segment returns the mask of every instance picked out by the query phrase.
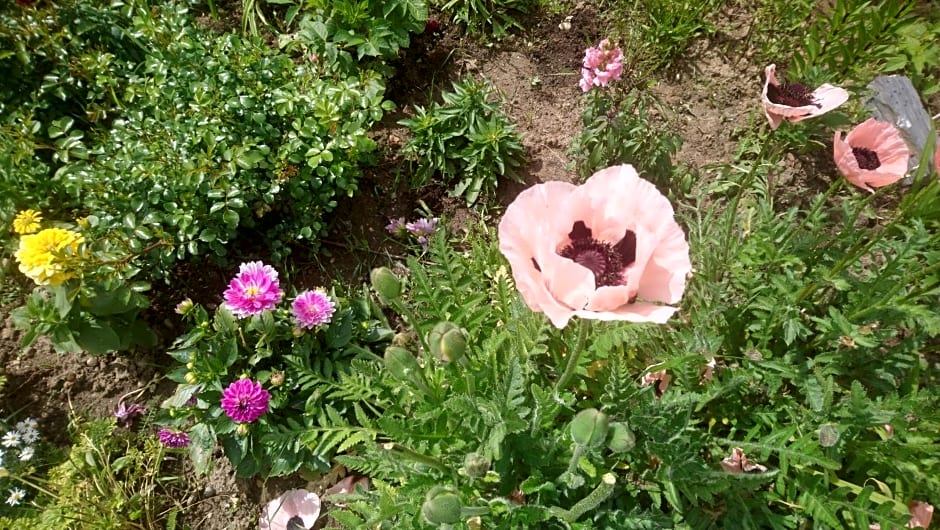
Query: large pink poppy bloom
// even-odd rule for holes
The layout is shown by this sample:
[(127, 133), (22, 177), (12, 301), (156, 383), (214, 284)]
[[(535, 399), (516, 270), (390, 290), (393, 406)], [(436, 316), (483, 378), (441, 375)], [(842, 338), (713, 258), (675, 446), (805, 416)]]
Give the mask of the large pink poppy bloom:
[[(919, 501), (914, 501), (909, 506), (909, 510), (911, 517), (905, 528), (928, 528), (932, 519), (934, 507), (927, 503)], [(881, 526), (878, 523), (869, 525), (869, 530), (881, 530)]]
[(837, 131), (834, 138), (834, 160), (840, 172), (854, 185), (871, 192), (876, 188), (891, 184), (903, 178), (907, 171), (910, 154), (909, 148), (895, 127), (889, 123), (870, 118), (857, 126), (842, 140), (842, 133)]
[(293, 489), (287, 491), (279, 497), (269, 502), (259, 520), (260, 530), (293, 530), (299, 528), (310, 530), (318, 519), (321, 509), (321, 500), (316, 494), (303, 489)]
[(765, 69), (765, 81), (762, 94), (762, 100), (765, 114), (772, 129), (776, 129), (784, 119), (794, 122), (824, 114), (840, 106), (848, 100), (849, 94), (845, 89), (828, 84), (824, 84), (812, 91), (800, 83), (782, 83), (777, 80), (775, 73), (775, 64), (770, 64)]
[(680, 301), (691, 266), (685, 234), (676, 222), (671, 204), (651, 183), (639, 177), (631, 165), (622, 165), (600, 170), (581, 185), (553, 181), (533, 186), (521, 193), (507, 209), (498, 228), (500, 249), (509, 262), (518, 288), (524, 300), (533, 311), (545, 313), (556, 327), (563, 328), (573, 316), (592, 319), (663, 323), (678, 309), (667, 305)]

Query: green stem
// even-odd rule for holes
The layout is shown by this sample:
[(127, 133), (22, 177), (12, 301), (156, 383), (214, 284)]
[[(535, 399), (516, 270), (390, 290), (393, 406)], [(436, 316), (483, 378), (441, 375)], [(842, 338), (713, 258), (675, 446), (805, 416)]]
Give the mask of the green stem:
[(580, 325), (577, 338), (574, 347), (569, 349), (568, 361), (565, 370), (557, 381), (554, 389), (554, 393), (557, 397), (567, 385), (575, 374), (579, 360), (584, 350), (590, 322), (586, 319), (581, 318)]
[(611, 473), (607, 473), (602, 476), (601, 483), (589, 494), (584, 498), (575, 504), (571, 509), (567, 510), (555, 507), (550, 508), (550, 512), (554, 515), (570, 523), (574, 522), (587, 512), (593, 510), (600, 504), (608, 499), (615, 489), (616, 481), (615, 475)]

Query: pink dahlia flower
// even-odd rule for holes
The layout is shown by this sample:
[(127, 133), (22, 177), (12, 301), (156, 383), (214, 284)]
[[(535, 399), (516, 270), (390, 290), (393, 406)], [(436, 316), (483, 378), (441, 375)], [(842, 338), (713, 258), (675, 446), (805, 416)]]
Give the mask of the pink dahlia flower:
[(325, 292), (319, 290), (311, 291), (308, 290), (301, 293), (294, 299), (291, 309), (295, 323), (299, 328), (308, 329), (324, 324), (329, 323), (335, 311), (335, 304)]
[(225, 304), (237, 318), (241, 318), (262, 313), (263, 311), (273, 309), (281, 299), (284, 293), (279, 287), (278, 274), (272, 267), (259, 261), (240, 264), (239, 272), (231, 281), (224, 294)]
[(782, 83), (777, 80), (775, 73), (775, 64), (770, 64), (765, 69), (765, 81), (762, 94), (762, 100), (765, 114), (772, 129), (776, 129), (784, 119), (794, 122), (824, 114), (840, 106), (848, 100), (849, 94), (845, 89), (828, 84), (824, 84), (812, 91), (800, 83)]
[(585, 50), (585, 56), (583, 60), (582, 75), (579, 85), (583, 92), (588, 92), (593, 86), (606, 86), (612, 81), (620, 79), (623, 71), (623, 54), (620, 48), (611, 44), (609, 39), (603, 39), (597, 47), (592, 47)]
[(188, 446), (190, 443), (190, 438), (186, 432), (168, 429), (161, 429), (158, 433), (158, 439), (164, 446), (172, 448), (180, 448)]
[(877, 188), (891, 184), (903, 178), (907, 171), (910, 154), (909, 148), (895, 127), (889, 123), (870, 118), (857, 126), (842, 140), (842, 132), (836, 132), (834, 140), (834, 160), (839, 170), (853, 185), (872, 192)]
[(234, 421), (240, 423), (252, 423), (268, 411), (270, 395), (267, 391), (263, 389), (260, 382), (255, 382), (247, 378), (237, 380), (229, 385), (223, 392), (221, 406), (225, 413)]
[(678, 309), (667, 305), (680, 301), (691, 266), (685, 234), (674, 219), (672, 206), (653, 184), (639, 177), (631, 165), (621, 165), (598, 171), (581, 186), (553, 181), (533, 186), (521, 193), (507, 209), (498, 228), (500, 249), (511, 265), (513, 276), (523, 299), (533, 311), (544, 312), (556, 327), (563, 328), (573, 316), (592, 319), (663, 323)]
[(293, 489), (287, 491), (267, 504), (259, 520), (260, 530), (294, 530), (303, 529), (308, 530), (312, 528), (318, 519), (321, 509), (321, 502), (319, 496), (304, 489)]

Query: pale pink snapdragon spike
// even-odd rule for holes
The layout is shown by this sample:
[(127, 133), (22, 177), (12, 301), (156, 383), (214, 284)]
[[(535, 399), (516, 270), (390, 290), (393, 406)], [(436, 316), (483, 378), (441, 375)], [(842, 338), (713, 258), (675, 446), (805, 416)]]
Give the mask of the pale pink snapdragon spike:
[(595, 86), (606, 86), (612, 81), (620, 79), (623, 71), (623, 54), (620, 48), (611, 44), (609, 39), (603, 39), (597, 47), (592, 47), (585, 50), (585, 56), (583, 60), (582, 75), (579, 85), (584, 93)]

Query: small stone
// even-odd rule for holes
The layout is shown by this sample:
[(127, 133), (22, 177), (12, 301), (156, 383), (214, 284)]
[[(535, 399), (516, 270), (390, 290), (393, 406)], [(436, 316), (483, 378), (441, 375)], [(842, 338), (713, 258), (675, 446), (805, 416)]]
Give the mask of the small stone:
[(93, 357), (86, 357), (85, 362), (86, 366), (93, 367), (97, 367), (98, 365), (98, 359), (97, 359)]
[(216, 490), (213, 485), (209, 484), (204, 487), (202, 494), (204, 498), (208, 498), (213, 497), (217, 494)]

